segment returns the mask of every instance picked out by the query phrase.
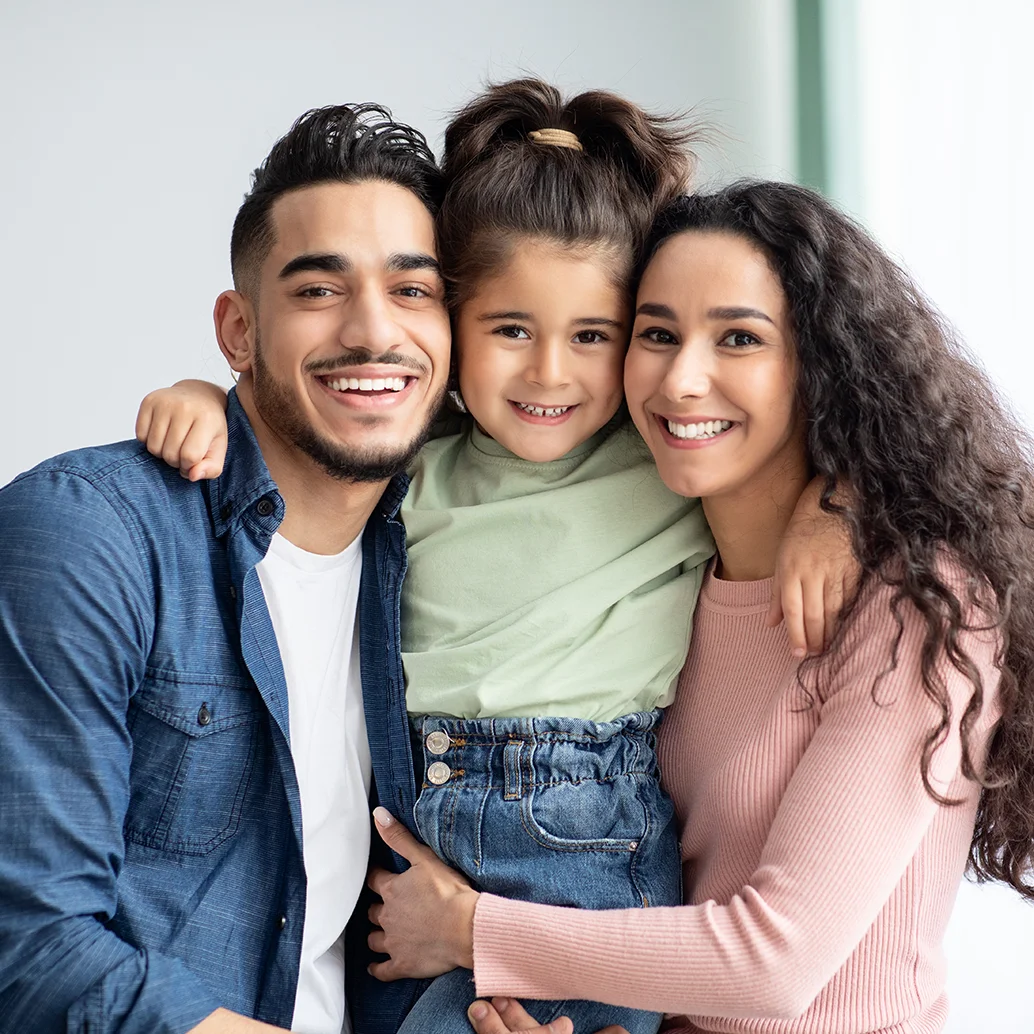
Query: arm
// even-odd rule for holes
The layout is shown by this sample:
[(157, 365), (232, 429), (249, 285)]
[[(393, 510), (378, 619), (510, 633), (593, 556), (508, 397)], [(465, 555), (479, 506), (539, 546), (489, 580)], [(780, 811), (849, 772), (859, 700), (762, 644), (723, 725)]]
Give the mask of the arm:
[(861, 568), (853, 552), (848, 526), (841, 516), (824, 511), (819, 507), (825, 480), (816, 476), (808, 485), (800, 498), (784, 535), (777, 562), (769, 620), (773, 627), (784, 621), (795, 657), (820, 653), (832, 639), (841, 608), (856, 588)]
[[(872, 699), (873, 674), (885, 668), (894, 631), (886, 619), (889, 591), (882, 591), (865, 613), (880, 612), (881, 619), (858, 622), (835, 673), (818, 727), (789, 782), (752, 878), (726, 902), (609, 913), (561, 910), (482, 895), (477, 905), (473, 937), (477, 993), (549, 998), (580, 997), (692, 1015), (790, 1019), (806, 1010), (862, 941), (904, 875), (940, 809), (922, 785), (919, 762), (922, 742), (938, 716), (921, 689), (919, 662), (924, 628), (917, 614), (907, 611), (898, 665), (880, 684), (878, 706)], [(943, 671), (953, 703), (955, 727), (936, 757), (932, 772), (937, 789), (973, 798), (978, 788), (960, 780), (958, 719), (971, 692), (970, 684), (946, 664)], [(989, 698), (995, 696), (994, 642), (972, 633), (963, 644), (983, 674)], [(971, 821), (972, 811), (963, 805), (961, 821)], [(993, 714), (993, 699), (983, 715)]]
[(117, 877), (123, 858), (122, 826), (128, 803), (131, 744), (126, 725), (127, 702), (143, 673), (154, 622), (154, 594), (135, 544), (115, 509), (93, 486), (73, 473), (42, 471), (26, 475), (0, 491), (0, 692), (4, 716), (0, 728), (0, 799), (5, 820), (0, 846), (0, 1032), (48, 1034), (184, 1034), (220, 1005), (201, 980), (178, 959), (142, 950), (118, 938), (103, 925), (117, 907)]
[(145, 444), (149, 452), (171, 466), (179, 468), (182, 475), (190, 481), (215, 478), (222, 472), (227, 445), (227, 425), (225, 416), (227, 393), (217, 385), (197, 380), (183, 380), (171, 387), (155, 390), (144, 397), (138, 414), (135, 431), (136, 438)]
[[(428, 851), (407, 882), (397, 882), (371, 918), (385, 929), (374, 947), (392, 954), (378, 975), (388, 979), (409, 974), (406, 967), (432, 958), (438, 973), (473, 958), (478, 994), (552, 999), (581, 998), (658, 1011), (728, 1017), (793, 1018), (806, 1009), (858, 946), (906, 871), (941, 807), (925, 792), (920, 773), (921, 746), (937, 715), (920, 688), (921, 621), (914, 612), (906, 614), (898, 667), (880, 683), (878, 706), (872, 699), (873, 675), (885, 667), (894, 633), (886, 619), (889, 591), (882, 591), (865, 613), (878, 612), (879, 620), (859, 621), (844, 649), (816, 730), (786, 789), (753, 876), (727, 903), (605, 912), (543, 906), (481, 894), (473, 898), (459, 893), (462, 881)], [(957, 722), (972, 688), (953, 668), (944, 667), (957, 724), (936, 758), (933, 774), (942, 793), (957, 776), (961, 751)], [(989, 698), (993, 697), (995, 643), (967, 634), (964, 646), (983, 674)], [(378, 829), (396, 848), (406, 833), (398, 822)], [(958, 783), (952, 791), (974, 792)]]

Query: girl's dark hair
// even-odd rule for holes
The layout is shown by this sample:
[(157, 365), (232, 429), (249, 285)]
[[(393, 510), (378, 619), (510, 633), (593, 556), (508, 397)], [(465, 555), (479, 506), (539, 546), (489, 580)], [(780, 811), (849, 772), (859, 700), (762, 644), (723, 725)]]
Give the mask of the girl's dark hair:
[(389, 110), (377, 104), (368, 103), (356, 105), (334, 105), (311, 110), (299, 117), (252, 175), (252, 185), (237, 214), (231, 237), (231, 268), (237, 289), (253, 289), (256, 272), (275, 241), (269, 212), (278, 198), (291, 191), (327, 182), (355, 183), (374, 179), (393, 183), (412, 191), (433, 216), (437, 215), (443, 191), (443, 178), (423, 134), (408, 125), (394, 121)]
[[(491, 86), (457, 113), (446, 130), (443, 168), (448, 186), (439, 219), (439, 246), (454, 305), (464, 302), (478, 282), (500, 270), (509, 258), (514, 240), (531, 236), (571, 247), (590, 246), (611, 251), (617, 280), (629, 284), (633, 263), (657, 210), (686, 189), (694, 161), (686, 148), (697, 135), (692, 127), (674, 116), (652, 115), (617, 95), (601, 91), (585, 92), (566, 102), (556, 87), (529, 77)], [(528, 134), (543, 129), (564, 129), (575, 136), (582, 149), (535, 142)]]
[[(666, 239), (687, 230), (728, 232), (746, 239), (765, 254), (788, 299), (798, 360), (797, 398), (807, 423), (807, 449), (813, 472), (825, 478), (822, 508), (845, 516), (863, 573), (862, 587), (845, 611), (829, 653), (833, 656), (866, 588), (882, 582), (895, 589), (892, 607), (898, 627), (893, 664), (903, 631), (901, 607), (911, 603), (926, 623), (921, 662), (923, 691), (940, 708), (941, 720), (925, 739), (921, 770), (927, 792), (941, 803), (951, 803), (934, 791), (929, 774), (933, 752), (949, 735), (953, 715), (939, 661), (944, 657), (973, 684), (972, 696), (961, 717), (962, 769), (967, 778), (979, 778), (970, 740), (984, 701), (984, 685), (963, 646), (962, 633), (991, 625), (1000, 637), (1000, 719), (980, 781), (983, 787), (969, 861), (978, 879), (1007, 882), (1027, 898), (1034, 898), (1034, 489), (1031, 437), (1009, 413), (989, 380), (913, 282), (862, 229), (817, 194), (791, 184), (739, 183), (712, 195), (680, 198), (660, 215), (647, 242), (644, 265)], [(965, 588), (945, 571), (946, 554), (966, 571)]]

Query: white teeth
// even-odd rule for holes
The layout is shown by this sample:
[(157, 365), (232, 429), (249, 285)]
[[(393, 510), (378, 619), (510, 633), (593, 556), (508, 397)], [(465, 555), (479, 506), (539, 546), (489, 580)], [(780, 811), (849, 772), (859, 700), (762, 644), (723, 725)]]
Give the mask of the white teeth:
[(667, 420), (667, 428), (672, 435), (681, 439), (695, 439), (715, 437), (732, 427), (732, 422), (723, 420), (686, 424), (682, 424)]
[(519, 402), (514, 402), (517, 407), (531, 415), (552, 417), (561, 415), (571, 408), (570, 406), (554, 407), (541, 407)]
[(399, 392), (404, 389), (406, 380), (403, 376), (395, 378), (377, 378), (369, 379), (347, 378), (326, 381), (327, 385), (333, 391), (353, 391), (357, 390), (370, 391), (387, 391)]

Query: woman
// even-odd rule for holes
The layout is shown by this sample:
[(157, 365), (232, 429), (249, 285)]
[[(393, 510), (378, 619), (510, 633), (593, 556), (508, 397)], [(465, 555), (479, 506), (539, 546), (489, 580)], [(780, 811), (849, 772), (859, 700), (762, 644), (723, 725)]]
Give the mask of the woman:
[[(682, 1014), (680, 1031), (938, 1031), (947, 1017), (940, 943), (967, 856), (978, 877), (1003, 880), (1032, 898), (1034, 587), (1027, 442), (913, 285), (864, 233), (815, 194), (787, 184), (755, 184), (677, 202), (661, 216), (648, 248), (625, 375), (628, 406), (670, 489), (701, 497), (719, 552), (703, 588), (690, 655), (660, 740), (660, 766), (682, 823), (687, 907), (589, 913), (480, 896), (390, 825), (382, 832), (417, 863), (401, 877), (376, 872), (373, 947), (392, 956), (374, 971), (385, 979), (472, 964), (479, 993), (548, 998), (575, 996)], [(811, 475), (826, 478), (825, 507), (845, 513), (864, 579), (825, 655), (799, 666), (788, 657), (783, 633), (763, 624), (777, 544)], [(536, 1029), (513, 1007), (501, 1028), (490, 1014), (479, 1029)], [(707, 441), (693, 436), (692, 427), (721, 420), (730, 427)]]

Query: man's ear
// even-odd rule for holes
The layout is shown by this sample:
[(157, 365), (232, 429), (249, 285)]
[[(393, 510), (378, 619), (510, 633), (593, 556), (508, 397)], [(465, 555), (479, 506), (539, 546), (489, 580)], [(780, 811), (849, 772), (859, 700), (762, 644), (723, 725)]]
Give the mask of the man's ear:
[(254, 358), (254, 346), (257, 332), (254, 306), (244, 295), (235, 290), (228, 290), (218, 295), (213, 312), (217, 339), (221, 350), (232, 369), (239, 374), (250, 371)]

